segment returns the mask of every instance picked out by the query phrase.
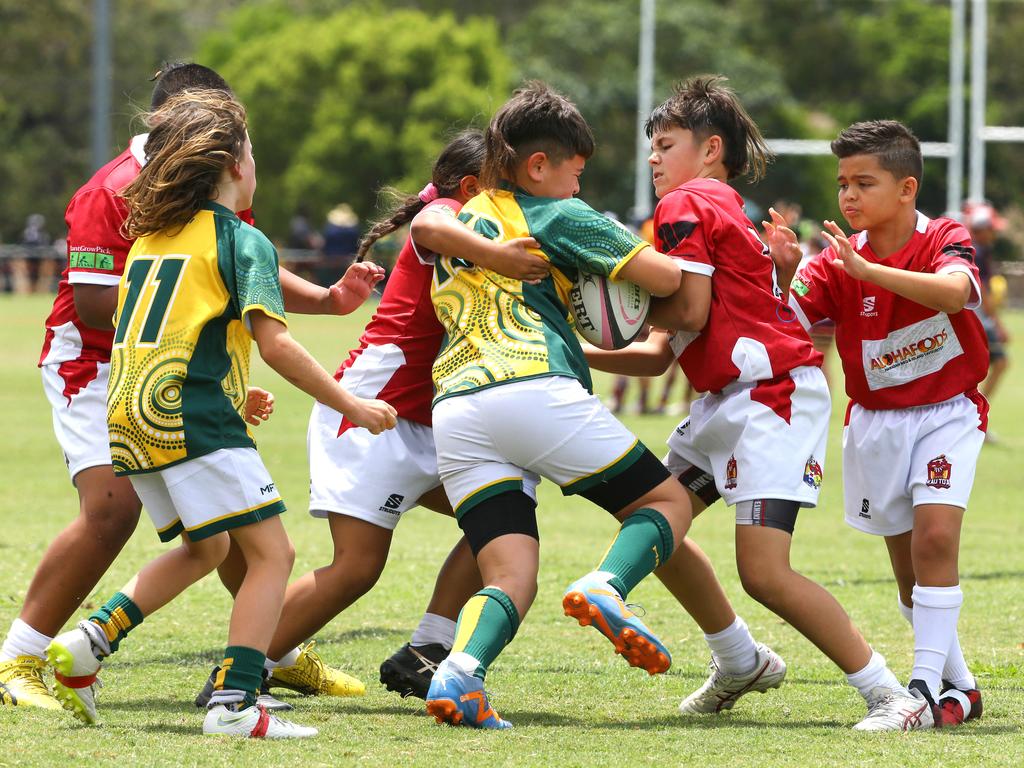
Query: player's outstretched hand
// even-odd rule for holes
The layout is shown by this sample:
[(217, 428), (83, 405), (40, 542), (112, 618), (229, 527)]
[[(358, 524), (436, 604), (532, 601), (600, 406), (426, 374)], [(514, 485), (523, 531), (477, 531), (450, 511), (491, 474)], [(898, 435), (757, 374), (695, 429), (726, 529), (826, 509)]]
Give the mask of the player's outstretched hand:
[(495, 266), (495, 270), (508, 277), (532, 284), (538, 283), (550, 274), (550, 264), (547, 259), (532, 252), (528, 249), (540, 249), (540, 244), (532, 237), (512, 238), (500, 244), (501, 256), (499, 263)]
[(244, 417), (245, 421), (253, 426), (259, 426), (262, 422), (267, 420), (273, 412), (275, 399), (273, 393), (258, 387), (249, 387), (245, 404)]
[(384, 401), (358, 398), (358, 402), (345, 416), (357, 426), (366, 428), (373, 434), (379, 434), (384, 431), (395, 427), (397, 422), (397, 414), (394, 408)]
[(844, 271), (853, 278), (859, 280), (866, 280), (870, 278), (871, 264), (854, 250), (849, 240), (841, 228), (833, 221), (825, 221), (823, 225), (827, 228), (821, 233), (832, 247), (836, 254), (836, 258), (832, 262), (833, 266)]
[(786, 225), (785, 218), (773, 208), (768, 209), (772, 221), (762, 221), (765, 237), (773, 260), (780, 275), (791, 278), (796, 272), (803, 254), (799, 244), (799, 240), (795, 232)]
[(369, 296), (373, 289), (385, 276), (385, 270), (375, 263), (363, 261), (350, 265), (343, 276), (328, 289), (331, 307), (334, 313), (340, 315), (349, 314), (359, 307)]

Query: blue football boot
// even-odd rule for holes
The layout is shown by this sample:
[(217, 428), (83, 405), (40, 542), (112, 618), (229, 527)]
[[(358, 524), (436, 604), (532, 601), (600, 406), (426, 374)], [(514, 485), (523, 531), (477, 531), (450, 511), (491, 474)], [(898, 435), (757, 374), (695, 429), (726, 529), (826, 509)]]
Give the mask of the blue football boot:
[(501, 719), (489, 703), (482, 680), (465, 672), (447, 659), (440, 663), (433, 677), (426, 696), (426, 711), (435, 718), (439, 724), (462, 725), (487, 729), (503, 729), (512, 727), (511, 722)]
[(626, 605), (616, 590), (600, 577), (591, 573), (571, 584), (563, 598), (564, 614), (576, 618), (582, 626), (593, 625), (613, 643), (616, 653), (620, 654), (633, 666), (642, 668), (652, 675), (666, 672), (671, 664), (671, 655), (666, 647)]

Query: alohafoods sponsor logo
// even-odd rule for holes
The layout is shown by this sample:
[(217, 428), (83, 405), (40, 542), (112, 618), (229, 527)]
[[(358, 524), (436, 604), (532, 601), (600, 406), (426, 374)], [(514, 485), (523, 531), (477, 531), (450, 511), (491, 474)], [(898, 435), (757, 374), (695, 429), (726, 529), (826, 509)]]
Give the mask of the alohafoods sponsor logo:
[(940, 370), (951, 360), (963, 354), (963, 349), (945, 313), (939, 313), (934, 316), (892, 332), (884, 339), (862, 341), (862, 360), (869, 389), (873, 391), (903, 384), (932, 374)]

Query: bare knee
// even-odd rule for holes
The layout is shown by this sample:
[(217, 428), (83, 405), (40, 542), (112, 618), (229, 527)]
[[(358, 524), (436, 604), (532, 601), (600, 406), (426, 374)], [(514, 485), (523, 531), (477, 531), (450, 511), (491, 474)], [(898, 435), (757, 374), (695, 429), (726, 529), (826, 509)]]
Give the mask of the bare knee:
[(222, 532), (200, 540), (190, 540), (186, 535), (183, 539), (183, 546), (191, 559), (202, 565), (207, 572), (216, 569), (226, 557), (230, 546), (230, 540), (227, 533)]
[(119, 544), (123, 546), (130, 538), (137, 526), (141, 511), (141, 505), (130, 486), (127, 493), (123, 488), (110, 488), (81, 494), (80, 515), (91, 534), (113, 546)]
[(761, 604), (771, 609), (779, 604), (785, 591), (787, 578), (792, 572), (789, 567), (778, 564), (767, 564), (763, 562), (740, 562), (738, 566), (740, 581), (746, 593)]

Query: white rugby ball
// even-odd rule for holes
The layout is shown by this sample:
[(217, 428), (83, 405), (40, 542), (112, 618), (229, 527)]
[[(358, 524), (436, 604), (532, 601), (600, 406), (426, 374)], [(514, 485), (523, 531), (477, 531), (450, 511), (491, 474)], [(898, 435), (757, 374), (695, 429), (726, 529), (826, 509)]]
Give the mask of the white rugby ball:
[(608, 350), (624, 348), (640, 334), (646, 321), (650, 305), (650, 294), (636, 284), (625, 281), (613, 281), (603, 276), (580, 272), (569, 293), (570, 309), (575, 320), (576, 329), (580, 336), (597, 347)]

